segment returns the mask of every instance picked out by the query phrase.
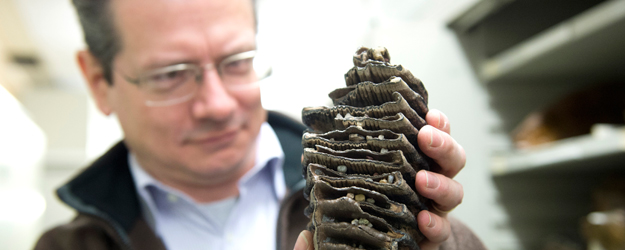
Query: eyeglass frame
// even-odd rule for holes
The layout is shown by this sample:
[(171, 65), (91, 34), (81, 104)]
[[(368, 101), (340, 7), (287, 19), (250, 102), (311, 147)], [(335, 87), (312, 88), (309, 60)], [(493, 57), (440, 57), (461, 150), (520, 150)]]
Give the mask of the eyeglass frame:
[[(142, 79), (146, 79), (152, 76), (188, 69), (194, 69), (195, 75), (194, 80), (199, 85), (204, 76), (207, 69), (216, 69), (219, 76), (223, 77), (222, 66), (234, 62), (249, 59), (254, 59), (257, 53), (256, 50), (252, 50), (234, 54), (227, 57), (218, 63), (216, 68), (214, 63), (211, 63), (200, 65), (193, 63), (181, 63), (153, 69), (140, 73), (138, 77), (133, 79), (121, 72), (118, 73), (127, 81), (138, 86), (138, 87), (145, 86), (142, 82)], [(183, 102), (188, 100), (195, 96), (196, 93), (190, 93), (180, 97), (159, 101), (146, 100), (146, 106), (168, 106)], [(254, 82), (256, 82), (260, 79), (256, 79), (256, 81), (251, 81), (243, 86), (252, 86)]]

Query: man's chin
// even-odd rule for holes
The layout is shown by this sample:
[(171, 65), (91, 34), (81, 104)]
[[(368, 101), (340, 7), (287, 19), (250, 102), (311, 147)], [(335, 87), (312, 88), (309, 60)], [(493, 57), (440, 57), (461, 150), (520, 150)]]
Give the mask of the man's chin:
[(213, 179), (230, 180), (233, 178), (241, 177), (244, 173), (253, 167), (254, 159), (253, 152), (250, 152), (251, 149), (246, 147), (242, 147), (240, 141), (236, 141), (226, 147), (213, 152), (208, 152), (200, 147), (201, 148), (193, 148), (192, 151), (186, 151), (187, 154), (182, 154), (182, 167), (197, 177), (205, 179)]
[(200, 176), (198, 177), (215, 179), (217, 177), (228, 179), (228, 177), (233, 176), (238, 174), (244, 170), (244, 162), (242, 156), (231, 156), (229, 157), (213, 157), (206, 159), (199, 159), (195, 161), (187, 163), (186, 168), (194, 174)]
[(186, 169), (198, 185), (212, 185), (219, 184), (232, 181), (241, 177), (240, 168), (233, 167), (219, 166), (194, 166)]

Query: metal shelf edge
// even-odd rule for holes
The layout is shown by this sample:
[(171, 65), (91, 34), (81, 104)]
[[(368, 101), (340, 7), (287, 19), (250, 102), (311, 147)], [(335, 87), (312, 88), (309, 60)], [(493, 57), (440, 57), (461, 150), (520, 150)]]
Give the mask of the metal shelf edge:
[(601, 129), (596, 129), (589, 135), (580, 136), (555, 142), (535, 148), (523, 150), (517, 150), (493, 155), (491, 159), (491, 173), (495, 176), (502, 176), (508, 174), (547, 168), (554, 165), (575, 164), (583, 164), (587, 161), (600, 157), (616, 154), (625, 154), (625, 127), (619, 128)]
[(601, 4), (592, 8), (553, 27), (505, 51), (494, 57), (483, 62), (479, 71), (481, 77), (486, 83), (491, 82), (512, 73), (517, 69), (536, 60), (539, 60), (542, 56), (550, 51), (574, 42), (584, 37), (589, 37), (594, 35), (604, 28), (619, 22), (625, 20), (625, 1), (619, 0), (613, 0)]

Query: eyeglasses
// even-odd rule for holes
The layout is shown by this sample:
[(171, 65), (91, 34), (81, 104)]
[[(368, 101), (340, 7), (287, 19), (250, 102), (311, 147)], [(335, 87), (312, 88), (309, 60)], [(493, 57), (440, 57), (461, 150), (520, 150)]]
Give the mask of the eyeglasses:
[(216, 65), (212, 64), (201, 65), (186, 63), (173, 65), (150, 70), (141, 74), (136, 78), (131, 78), (121, 74), (127, 82), (137, 84), (146, 95), (146, 106), (168, 106), (180, 103), (191, 99), (196, 95), (203, 81), (204, 75), (207, 70), (216, 70), (221, 79), (222, 83), (226, 90), (232, 92), (248, 90), (257, 86), (259, 77), (254, 67), (256, 52), (257, 51), (253, 50), (232, 55), (224, 59)]

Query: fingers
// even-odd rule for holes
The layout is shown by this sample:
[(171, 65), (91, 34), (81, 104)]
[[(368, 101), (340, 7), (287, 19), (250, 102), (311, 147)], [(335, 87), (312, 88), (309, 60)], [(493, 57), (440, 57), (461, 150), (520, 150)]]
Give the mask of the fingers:
[[(464, 167), (466, 160), (465, 152), (462, 146), (455, 141), (449, 134), (437, 129), (430, 125), (426, 125), (420, 129), (417, 140), (419, 147), (422, 151), (424, 153), (435, 161), (441, 168), (438, 172), (448, 177), (452, 178)], [(444, 125), (448, 128), (449, 128), (449, 125)]]
[(449, 120), (445, 114), (444, 114), (440, 111), (436, 109), (431, 109), (426, 115), (425, 119), (428, 124), (448, 134), (450, 134), (450, 125)]
[(450, 236), (451, 232), (449, 221), (445, 218), (425, 210), (423, 210), (417, 215), (417, 219), (418, 225), (420, 230), (427, 239), (421, 244), (421, 250), (436, 249), (439, 244), (446, 240)]
[(294, 250), (310, 250), (314, 249), (313, 242), (312, 240), (313, 236), (311, 232), (306, 230), (303, 230), (299, 235), (294, 247)]
[(445, 212), (453, 209), (461, 203), (464, 195), (462, 185), (456, 181), (443, 175), (423, 170), (422, 170), (417, 173), (415, 184), (418, 192), (425, 197), (430, 199), (434, 202), (433, 206), (436, 206), (436, 211), (431, 211), (444, 216)]
[(461, 203), (464, 196), (463, 188), (461, 184), (452, 179), (464, 166), (466, 162), (466, 157), (464, 149), (450, 135), (450, 126), (449, 119), (440, 111), (433, 109), (426, 114), (426, 120), (429, 125), (423, 126), (419, 132), (417, 140), (421, 151), (434, 160), (440, 168), (437, 173), (422, 170), (417, 173), (415, 183), (417, 191), (423, 196), (432, 200), (432, 205), (434, 209), (431, 211), (421, 211), (417, 217), (418, 225), (421, 231), (427, 239), (420, 243), (421, 250), (435, 250), (439, 248), (440, 244), (448, 238), (451, 232), (449, 222), (446, 217), (448, 212)]

